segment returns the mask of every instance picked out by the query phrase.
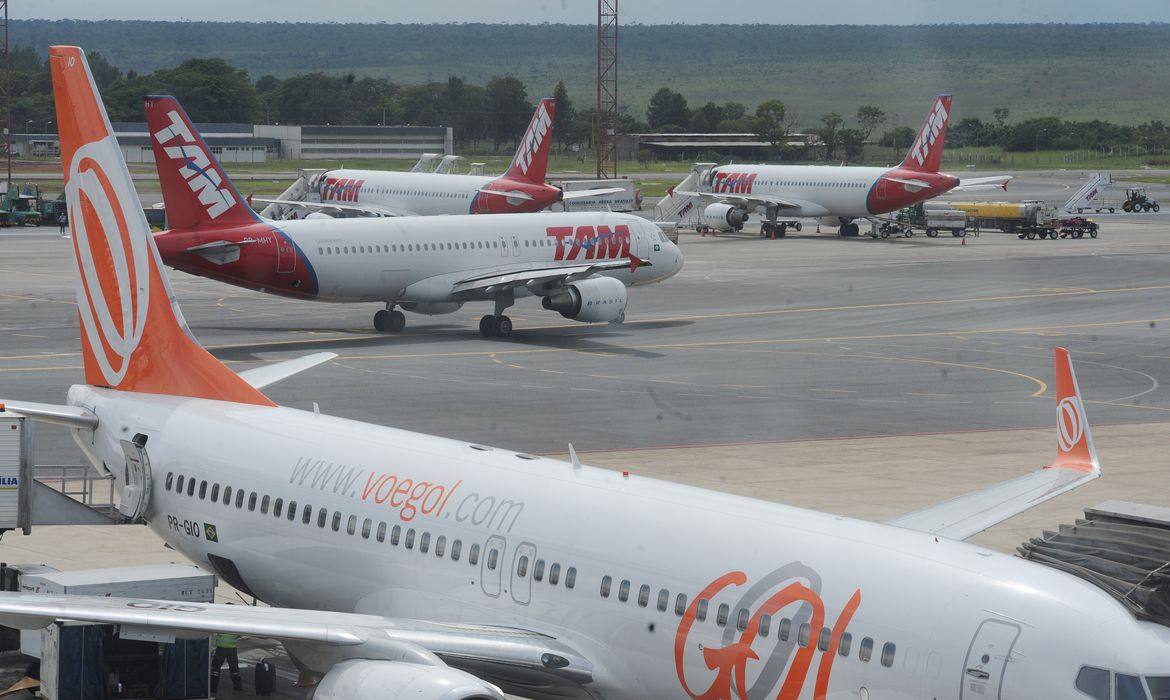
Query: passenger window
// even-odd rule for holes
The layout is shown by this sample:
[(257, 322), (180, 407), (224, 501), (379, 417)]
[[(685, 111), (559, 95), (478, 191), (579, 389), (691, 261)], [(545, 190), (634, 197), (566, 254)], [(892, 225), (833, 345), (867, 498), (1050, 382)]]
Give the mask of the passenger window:
[(788, 641), (791, 635), (791, 627), (792, 623), (789, 618), (782, 618), (778, 628), (778, 640), (784, 642)]
[(274, 517), (278, 518), (282, 516), (283, 510), (283, 498), (278, 498), (274, 500), (273, 509), (273, 513)]
[(602, 578), (600, 589), (600, 596), (603, 598), (608, 598), (611, 592), (612, 580), (612, 576), (607, 575)]
[(446, 536), (440, 536), (436, 539), (435, 548), (435, 553), (436, 557), (443, 557), (445, 552), (446, 546)]
[(843, 657), (848, 657), (851, 649), (851, 641), (852, 639), (851, 634), (846, 632), (842, 634), (839, 644), (838, 651), (839, 655)]
[(200, 482), (199, 493), (199, 497), (202, 501), (206, 499), (207, 490), (208, 486), (208, 482), (204, 480)]
[(1115, 689), (1114, 700), (1148, 700), (1140, 678), (1128, 674), (1114, 673)]
[(658, 595), (657, 602), (657, 608), (659, 612), (664, 612), (667, 610), (669, 603), (669, 592), (665, 589), (661, 589)]
[(423, 532), (420, 538), (420, 542), (419, 551), (424, 554), (429, 551), (430, 537), (430, 532)]
[(494, 571), (497, 567), (498, 561), (499, 550), (494, 548), (489, 550), (487, 561), (487, 566), (488, 570)]
[(214, 483), (212, 487), (211, 493), (209, 499), (213, 503), (218, 501), (220, 489), (220, 485), (218, 483)]
[(347, 534), (354, 535), (357, 529), (357, 515), (352, 515), (348, 518), (347, 525)]
[(177, 479), (176, 486), (176, 493), (182, 493), (184, 487), (185, 479), (183, 475), (179, 475)]
[(527, 575), (528, 563), (528, 556), (523, 556), (519, 558), (517, 566), (517, 576), (522, 578)]
[(736, 626), (739, 631), (746, 631), (749, 619), (749, 611), (745, 608), (741, 608), (738, 612)]
[(620, 585), (619, 589), (618, 598), (620, 602), (628, 602), (630, 590), (631, 585), (629, 580), (623, 580)]
[(716, 624), (721, 627), (727, 624), (730, 609), (728, 604), (724, 603), (725, 604), (720, 604), (717, 610)]
[(575, 567), (569, 567), (566, 571), (565, 585), (567, 589), (573, 589), (575, 586), (575, 581), (577, 572)]
[(334, 511), (332, 519), (332, 530), (335, 532), (341, 531), (340, 530), (342, 515), (339, 511)]
[(533, 575), (534, 580), (539, 582), (543, 580), (545, 568), (545, 561), (542, 559), (538, 559), (535, 563)]
[(888, 642), (883, 645), (881, 660), (881, 664), (887, 668), (892, 667), (894, 660), (896, 648), (894, 643)]
[(397, 547), (400, 541), (401, 533), (401, 526), (395, 525), (391, 532), (390, 544)]
[(196, 486), (196, 482), (194, 478), (188, 479), (187, 490), (187, 495), (190, 497), (194, 496), (194, 491)]
[(409, 550), (413, 549), (415, 538), (415, 530), (412, 528), (406, 530), (406, 533), (404, 545), (405, 549)]
[(235, 507), (242, 510), (244, 501), (246, 494), (243, 490), (237, 490), (236, 494)]
[(758, 628), (758, 634), (762, 637), (767, 637), (770, 629), (771, 619), (771, 615), (765, 614), (761, 616)]
[(232, 495), (233, 489), (229, 486), (225, 486), (223, 493), (223, 505), (230, 505), (232, 499)]
[(306, 504), (304, 508), (302, 519), (303, 523), (307, 525), (311, 523), (312, 509), (313, 511), (312, 505)]
[(384, 522), (379, 522), (376, 533), (376, 540), (379, 542), (384, 542), (387, 528), (387, 524)]
[(475, 566), (478, 564), (480, 548), (480, 545), (476, 544), (473, 544), (470, 549), (468, 562), (471, 566)]
[(559, 563), (555, 563), (550, 566), (549, 571), (548, 582), (552, 585), (556, 586), (559, 582), (561, 566)]
[(648, 605), (650, 593), (650, 586), (645, 584), (640, 587), (637, 604), (641, 607), (645, 607)]
[(798, 645), (803, 648), (808, 646), (811, 638), (811, 625), (807, 623), (802, 623), (798, 630)]
[(261, 514), (267, 514), (269, 508), (270, 502), (270, 498), (268, 495), (264, 495), (261, 501), (261, 505), (260, 510)]
[(460, 559), (461, 551), (461, 540), (457, 539), (452, 542), (451, 554), (451, 558), (453, 561), (457, 561)]
[(706, 620), (709, 605), (709, 601), (705, 599), (700, 599), (696, 608), (696, 621), (702, 622)]
[(827, 627), (823, 627), (820, 632), (818, 643), (818, 648), (821, 652), (825, 652), (829, 650), (831, 641), (831, 630)]
[(677, 595), (675, 605), (675, 611), (676, 615), (681, 616), (685, 614), (687, 607), (688, 597), (684, 594), (681, 593)]
[(248, 504), (247, 509), (251, 512), (255, 511), (258, 498), (258, 494), (255, 492), (250, 492), (248, 499)]
[(165, 490), (170, 491), (174, 484), (174, 476), (175, 476), (173, 472), (168, 472), (165, 482)]
[(371, 518), (366, 518), (363, 522), (362, 531), (361, 535), (363, 539), (369, 539), (372, 531), (373, 524)]
[(328, 512), (326, 508), (321, 508), (318, 513), (318, 528), (325, 528), (327, 524), (328, 516)]

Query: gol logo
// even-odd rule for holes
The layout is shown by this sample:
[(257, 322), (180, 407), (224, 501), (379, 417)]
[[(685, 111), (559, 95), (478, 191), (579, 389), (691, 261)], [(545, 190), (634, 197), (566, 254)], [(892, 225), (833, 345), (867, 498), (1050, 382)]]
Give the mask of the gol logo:
[(130, 358), (142, 339), (149, 305), (150, 254), (149, 240), (130, 228), (143, 216), (137, 208), (137, 198), (127, 177), (109, 177), (109, 172), (119, 173), (121, 155), (111, 136), (83, 145), (73, 154), (66, 186), (77, 266), (77, 299), (83, 329), (100, 370), (109, 386), (118, 386), (127, 373)]
[(1084, 428), (1083, 407), (1078, 396), (1070, 396), (1062, 399), (1057, 405), (1058, 445), (1062, 452), (1070, 452), (1081, 440)]
[[(813, 570), (797, 561), (774, 571), (744, 591), (739, 601), (731, 609), (731, 617), (722, 629), (721, 647), (699, 642), (710, 637), (694, 631), (701, 607), (705, 608), (715, 596), (732, 587), (748, 584), (746, 573), (735, 571), (725, 574), (711, 583), (693, 600), (680, 621), (675, 637), (674, 656), (677, 677), (685, 693), (694, 700), (760, 700), (774, 696), (778, 700), (797, 700), (808, 678), (812, 663), (821, 645), (819, 639), (825, 626), (825, 606), (819, 594), (820, 576)], [(822, 651), (817, 666), (814, 697), (825, 697), (833, 664), (842, 635), (861, 602), (861, 592), (857, 589), (831, 627), (827, 651)], [(791, 623), (789, 638), (762, 646), (765, 656), (761, 657), (755, 645), (764, 615), (776, 617), (785, 608), (795, 611), (785, 616)], [(705, 691), (697, 691), (692, 684), (703, 666), (710, 670), (709, 685)], [(695, 663), (694, 650), (698, 650), (703, 665)], [(773, 621), (772, 627), (779, 638), (779, 626)], [(740, 616), (751, 615), (745, 622)]]

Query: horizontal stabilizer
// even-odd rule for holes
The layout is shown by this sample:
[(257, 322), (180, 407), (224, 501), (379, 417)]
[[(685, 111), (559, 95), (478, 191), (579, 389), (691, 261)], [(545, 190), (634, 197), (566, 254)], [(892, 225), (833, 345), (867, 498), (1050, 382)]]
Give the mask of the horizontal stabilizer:
[(256, 389), (260, 389), (280, 381), (337, 357), (337, 353), (327, 352), (321, 352), (294, 359), (274, 363), (246, 370), (239, 373), (243, 379)]
[(507, 197), (509, 199), (515, 199), (527, 201), (535, 200), (533, 196), (518, 190), (503, 190), (485, 189), (481, 188), (476, 191), (487, 194), (503, 196)]
[(626, 192), (624, 188), (604, 188), (598, 189), (583, 190), (563, 192), (561, 198), (564, 201), (570, 201), (576, 199), (581, 199), (591, 197), (597, 197)]

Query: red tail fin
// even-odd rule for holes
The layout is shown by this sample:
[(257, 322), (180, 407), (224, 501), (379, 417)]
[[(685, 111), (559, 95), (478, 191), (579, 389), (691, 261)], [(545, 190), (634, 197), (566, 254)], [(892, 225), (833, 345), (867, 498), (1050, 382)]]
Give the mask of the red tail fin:
[(259, 219), (240, 195), (176, 99), (169, 96), (147, 96), (144, 101), (146, 117), (169, 224), (172, 228), (195, 228), (202, 224), (215, 223), (218, 227), (254, 223)]
[(136, 193), (82, 51), (77, 47), (50, 46), (51, 71), (57, 110), (66, 198), (75, 256), (77, 293), (86, 383), (128, 391), (204, 398), (273, 406), (265, 396), (210, 355), (193, 340), (176, 305)]
[(1049, 466), (1099, 474), (1100, 467), (1077, 381), (1071, 363), (1068, 351), (1064, 348), (1058, 346), (1055, 350), (1057, 417), (1057, 456), (1055, 462)]
[(945, 139), (952, 103), (953, 95), (944, 94), (937, 97), (921, 128), (900, 167), (905, 169), (923, 172), (939, 172)]
[(555, 100), (546, 97), (539, 103), (528, 127), (518, 146), (517, 151), (505, 177), (513, 179), (544, 185), (546, 176), (548, 159), (551, 143), (552, 123), (555, 112)]

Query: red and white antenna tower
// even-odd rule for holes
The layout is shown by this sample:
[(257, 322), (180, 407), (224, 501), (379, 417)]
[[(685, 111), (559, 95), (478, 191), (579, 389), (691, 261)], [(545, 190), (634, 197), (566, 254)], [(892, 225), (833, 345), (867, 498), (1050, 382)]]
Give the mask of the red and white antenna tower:
[(618, 0), (598, 0), (597, 61), (597, 97), (595, 139), (597, 166), (595, 175), (599, 178), (616, 178), (618, 171), (618, 147), (619, 128), (618, 105)]

